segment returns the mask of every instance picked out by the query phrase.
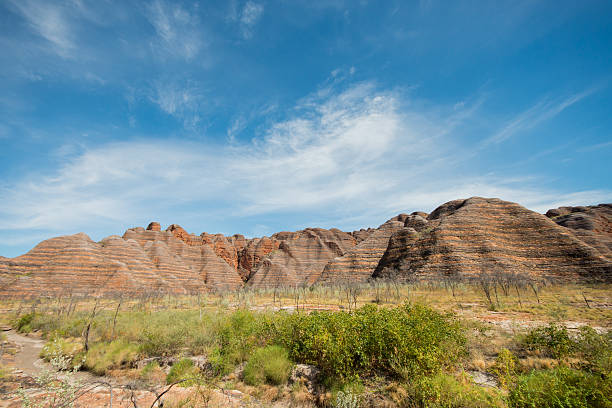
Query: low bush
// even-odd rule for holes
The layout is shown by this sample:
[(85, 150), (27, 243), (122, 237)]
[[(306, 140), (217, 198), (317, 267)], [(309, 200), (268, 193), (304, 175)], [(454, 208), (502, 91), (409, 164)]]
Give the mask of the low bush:
[(586, 369), (593, 372), (608, 378), (612, 377), (612, 331), (602, 334), (597, 333), (593, 328), (585, 326), (580, 329), (576, 344), (577, 354), (582, 358)]
[(19, 332), (22, 333), (27, 333), (31, 331), (32, 331), (32, 329), (31, 324), (34, 319), (35, 315), (34, 313), (29, 313), (24, 315), (23, 315), (16, 320), (14, 324), (15, 329)]
[(449, 315), (445, 315), (426, 307), (406, 305), (393, 308), (384, 308), (373, 305), (367, 305), (353, 312), (314, 312), (310, 314), (289, 314), (277, 329), (277, 341), (288, 349), (290, 356), (294, 361), (316, 365), (328, 376), (343, 380), (349, 380), (361, 374), (373, 373), (378, 371), (405, 378), (435, 374), (443, 368), (452, 368), (465, 353), (465, 339), (463, 327)]
[(400, 406), (408, 408), (420, 408), (424, 407), (431, 408), (500, 408), (505, 406), (503, 399), (499, 392), (493, 389), (486, 389), (478, 386), (469, 380), (468, 376), (463, 376), (459, 378), (446, 374), (440, 373), (430, 377), (423, 377), (419, 380), (408, 384), (408, 396), (401, 402)]
[(166, 383), (171, 384), (180, 381), (185, 381), (181, 384), (185, 386), (192, 385), (198, 382), (200, 373), (198, 368), (194, 364), (192, 360), (184, 358), (179, 361), (172, 366), (166, 378)]
[(104, 375), (109, 369), (118, 368), (133, 362), (138, 358), (138, 346), (127, 342), (123, 340), (116, 340), (109, 343), (104, 342), (93, 344), (87, 353), (84, 365), (86, 369), (98, 375)]
[(575, 407), (584, 408), (612, 408), (612, 382), (599, 376), (565, 367), (559, 367), (551, 370), (533, 371), (529, 374), (519, 377), (516, 384), (509, 393), (508, 401), (511, 408), (571, 408)]
[[(254, 349), (274, 342), (271, 336), (272, 331), (268, 330), (273, 327), (272, 321), (282, 321), (284, 313), (270, 315), (263, 313), (257, 313), (247, 310), (237, 310), (224, 318), (215, 321), (213, 330), (214, 334), (214, 346), (211, 351), (210, 356), (211, 363), (218, 373), (223, 374), (227, 374), (238, 364), (247, 360)], [(272, 315), (276, 318), (271, 319)]]
[(292, 365), (289, 359), (287, 350), (282, 347), (273, 345), (257, 349), (249, 359), (244, 369), (244, 382), (250, 385), (259, 385), (265, 382), (274, 385), (278, 385), (285, 384), (289, 377)]
[(499, 352), (494, 364), (489, 371), (496, 376), (500, 387), (506, 389), (507, 389), (515, 382), (518, 371), (519, 365), (518, 359), (506, 348), (502, 348)]
[(56, 338), (45, 344), (40, 353), (41, 358), (48, 362), (55, 360), (54, 365), (58, 365), (62, 369), (67, 370), (71, 370), (75, 368), (80, 368), (84, 361), (85, 357), (82, 344), (80, 339), (68, 338)]
[(552, 323), (547, 326), (535, 328), (528, 333), (522, 340), (522, 344), (528, 351), (536, 351), (550, 357), (560, 359), (569, 355), (575, 350), (575, 342), (571, 339), (567, 330), (565, 327), (558, 327), (556, 324)]

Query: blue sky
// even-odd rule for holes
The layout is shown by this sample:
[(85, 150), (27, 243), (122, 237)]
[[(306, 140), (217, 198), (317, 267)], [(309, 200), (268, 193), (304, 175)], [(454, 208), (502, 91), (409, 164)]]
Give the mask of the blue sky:
[(164, 226), (176, 222), (190, 231), (258, 236), (310, 226), (333, 227), (349, 230), (378, 225), (399, 212), (430, 211), (445, 201), (477, 195), (512, 200), (539, 212), (560, 205), (585, 205), (612, 201), (612, 3), (608, 1), (325, 1), (236, 0), (227, 2), (3, 0), (0, 7), (0, 255), (17, 256), (47, 237), (84, 231), (96, 240), (157, 219)]

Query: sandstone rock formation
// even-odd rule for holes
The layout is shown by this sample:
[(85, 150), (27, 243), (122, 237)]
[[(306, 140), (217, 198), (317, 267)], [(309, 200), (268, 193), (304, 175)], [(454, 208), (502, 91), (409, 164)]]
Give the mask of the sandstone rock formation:
[(404, 224), (396, 217), (383, 224), (372, 232), (364, 239), (355, 246), (351, 248), (343, 255), (330, 260), (325, 267), (321, 276), (317, 282), (324, 284), (333, 284), (362, 283), (370, 279), (375, 269), (388, 246), (389, 239), (393, 233), (404, 227)]
[(472, 276), (485, 272), (509, 271), (540, 278), (552, 277), (565, 280), (612, 281), (612, 204), (584, 207), (563, 207), (539, 214), (512, 203), (497, 199), (473, 198), (444, 203), (431, 213), (400, 214), (378, 227), (349, 232), (332, 229), (309, 228), (294, 232), (280, 232), (268, 237), (250, 239), (238, 234), (231, 236), (203, 233), (195, 236), (174, 223), (165, 230), (155, 221), (146, 227), (131, 228), (121, 236), (110, 236), (96, 243), (83, 233), (53, 238), (42, 242), (26, 254), (12, 259), (0, 257), (0, 296), (112, 295), (120, 292), (128, 294), (159, 293), (189, 294), (209, 290), (233, 290), (247, 284), (253, 288), (365, 282), (375, 277), (408, 280), (413, 277)]
[(328, 230), (317, 228), (308, 228), (302, 231), (292, 232), (282, 232), (274, 234), (270, 239), (279, 242), (278, 249), (270, 253), (256, 269), (249, 280), (249, 284), (255, 287), (273, 287), (287, 285), (292, 286), (316, 283), (326, 265), (331, 259), (344, 255), (348, 250), (356, 245), (357, 241), (351, 234), (335, 229)]
[(595, 206), (562, 207), (547, 211), (546, 216), (550, 218), (559, 225), (572, 229), (575, 235), (589, 245), (595, 248), (604, 256), (608, 259), (612, 261), (612, 204), (602, 204)]
[(174, 265), (166, 271), (156, 268), (136, 241), (122, 239), (116, 236), (107, 238), (99, 243), (94, 242), (86, 234), (80, 233), (75, 235), (53, 238), (42, 242), (26, 254), (10, 260), (0, 267), (0, 294), (55, 295), (67, 295), (71, 293), (76, 295), (97, 294), (111, 295), (117, 293), (135, 293), (163, 291), (173, 293), (189, 293), (205, 289), (203, 283), (191, 270)]
[(388, 248), (372, 276), (405, 280), (415, 277), (438, 277), (442, 275), (474, 276), (482, 272), (510, 271), (534, 277), (569, 280), (610, 281), (612, 274), (612, 263), (597, 250), (576, 237), (572, 231), (557, 224), (545, 216), (526, 209), (517, 204), (495, 199), (474, 197), (466, 200), (457, 200), (446, 203), (436, 209), (425, 219), (415, 216), (405, 220), (405, 229), (396, 232), (390, 239)]

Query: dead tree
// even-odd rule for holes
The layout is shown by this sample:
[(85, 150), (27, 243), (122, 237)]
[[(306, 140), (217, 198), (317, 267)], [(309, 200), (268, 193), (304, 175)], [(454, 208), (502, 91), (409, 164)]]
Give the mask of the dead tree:
[(113, 324), (110, 339), (111, 337), (111, 342), (114, 338), (115, 330), (117, 318), (118, 313), (122, 303), (122, 295), (120, 295), (116, 310), (115, 311), (115, 312), (113, 320)]
[(96, 300), (95, 304), (86, 326), (83, 334), (84, 340), (84, 349), (86, 353), (89, 349), (89, 343), (88, 345), (91, 325), (93, 321), (95, 318), (99, 302), (99, 296)]

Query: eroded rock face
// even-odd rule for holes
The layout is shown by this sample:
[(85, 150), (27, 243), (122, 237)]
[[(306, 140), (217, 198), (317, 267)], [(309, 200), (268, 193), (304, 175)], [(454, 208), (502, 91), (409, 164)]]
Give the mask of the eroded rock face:
[(375, 269), (388, 246), (389, 239), (393, 233), (404, 227), (404, 223), (400, 221), (398, 217), (395, 217), (369, 233), (367, 237), (353, 247), (347, 250), (345, 254), (329, 261), (325, 267), (317, 283), (325, 284), (362, 283), (370, 279)]
[(123, 239), (117, 236), (109, 237), (99, 243), (93, 241), (86, 235), (82, 233), (54, 238), (42, 242), (26, 254), (10, 260), (6, 265), (0, 265), (0, 295), (33, 295), (52, 296), (85, 295), (90, 294), (111, 295), (121, 293), (135, 294), (144, 292), (189, 293), (205, 289), (203, 282), (191, 269), (174, 264), (165, 271), (158, 269), (136, 241)]
[(178, 226), (173, 226), (166, 231), (157, 228), (152, 222), (149, 229), (137, 228), (129, 229), (122, 237), (110, 236), (97, 243), (84, 234), (80, 234), (54, 238), (44, 241), (25, 255), (0, 262), (0, 295), (46, 295), (50, 296), (65, 295), (101, 295), (155, 293), (189, 294), (209, 290), (234, 289), (242, 285), (242, 280), (235, 270), (215, 254), (213, 250), (199, 242), (199, 237), (188, 234)]
[(152, 222), (147, 226), (146, 230), (153, 231), (161, 231), (161, 227), (159, 223), (157, 222)]
[(558, 225), (545, 216), (526, 209), (517, 204), (495, 199), (474, 197), (466, 200), (455, 200), (441, 205), (428, 216), (424, 225), (420, 219), (405, 220), (406, 228), (395, 233), (391, 238), (386, 252), (374, 273), (374, 277), (409, 279), (414, 276), (438, 277), (445, 274), (450, 275), (472, 276), (482, 272), (509, 271), (521, 273), (534, 277), (552, 278), (567, 280), (610, 281), (612, 277), (612, 263), (593, 247), (588, 245), (567, 228)]
[(351, 234), (335, 229), (308, 228), (302, 231), (292, 232), (282, 232), (274, 234), (270, 240), (279, 242), (278, 249), (272, 251), (256, 269), (249, 280), (249, 284), (255, 287), (274, 287), (286, 285), (292, 286), (313, 284), (319, 279), (326, 265), (331, 259), (342, 256), (358, 242)]
[(546, 215), (559, 225), (571, 229), (577, 237), (589, 245), (595, 248), (604, 256), (608, 259), (612, 261), (612, 204), (602, 204), (595, 206), (562, 207), (549, 210)]
[(165, 230), (155, 221), (146, 228), (131, 228), (121, 236), (110, 236), (96, 243), (83, 233), (53, 238), (42, 242), (26, 254), (12, 259), (0, 257), (0, 296), (18, 296), (99, 295), (157, 293), (189, 294), (209, 290), (233, 290), (246, 284), (256, 287), (295, 286), (299, 285), (356, 283), (379, 277), (406, 280), (416, 277), (439, 277), (445, 275), (473, 276), (482, 272), (508, 271), (537, 277), (561, 279), (569, 281), (612, 281), (612, 204), (584, 207), (563, 207), (539, 214), (512, 203), (496, 199), (474, 198), (451, 201), (440, 206), (430, 214), (419, 212), (397, 215), (377, 228), (363, 229), (349, 233), (334, 229), (309, 228), (294, 232), (280, 232), (268, 237), (248, 239), (241, 235), (225, 236), (221, 234), (191, 234), (175, 223)]

